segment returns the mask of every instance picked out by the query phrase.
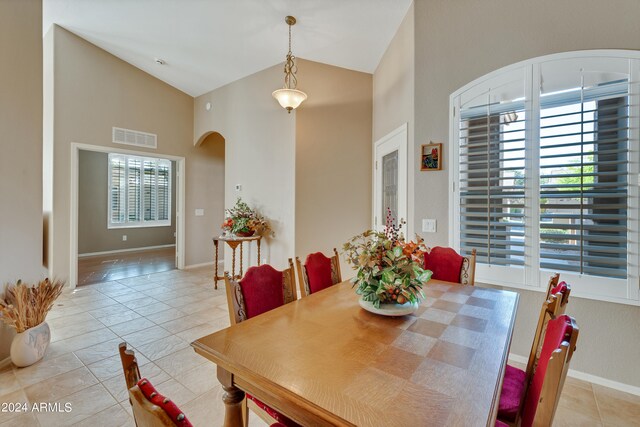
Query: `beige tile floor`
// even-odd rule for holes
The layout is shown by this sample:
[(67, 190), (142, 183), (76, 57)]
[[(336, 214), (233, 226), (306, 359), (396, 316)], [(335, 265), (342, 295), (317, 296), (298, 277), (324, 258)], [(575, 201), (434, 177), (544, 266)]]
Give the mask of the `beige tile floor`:
[[(72, 293), (64, 294), (57, 302), (47, 319), (52, 331), (52, 343), (44, 360), (28, 368), (10, 368), (0, 371), (0, 402), (26, 403), (30, 406), (41, 402), (71, 404), (72, 412), (0, 412), (0, 426), (58, 426), (73, 425), (99, 427), (120, 426), (134, 426), (117, 349), (118, 342), (126, 341), (136, 351), (142, 374), (150, 379), (160, 392), (172, 398), (183, 409), (196, 427), (221, 425), (223, 417), (222, 390), (216, 379), (215, 366), (196, 354), (188, 345), (194, 339), (229, 326), (224, 285), (214, 291), (210, 267), (195, 270), (166, 272), (81, 287)], [(573, 379), (567, 380), (554, 425), (561, 426), (640, 426), (640, 397)], [(266, 425), (253, 414), (250, 418), (250, 426)]]

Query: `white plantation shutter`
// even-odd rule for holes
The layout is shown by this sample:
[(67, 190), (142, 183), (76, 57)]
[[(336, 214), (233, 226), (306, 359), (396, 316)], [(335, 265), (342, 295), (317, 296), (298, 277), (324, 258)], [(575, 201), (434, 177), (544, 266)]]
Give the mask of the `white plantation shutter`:
[(627, 251), (629, 102), (627, 92), (628, 82), (624, 81), (604, 82), (591, 88), (581, 88), (568, 96), (541, 98), (540, 137), (540, 266), (545, 268), (606, 277), (627, 278)]
[(639, 104), (640, 54), (619, 51), (613, 56), (579, 53), (555, 55), (553, 59), (541, 58), (496, 73), (464, 88), (452, 96), (453, 110), (454, 166), (454, 242), (463, 254), (477, 250), (477, 280), (495, 284), (541, 288), (551, 272), (560, 272), (562, 277), (573, 285), (577, 295), (623, 302), (640, 302), (638, 279), (639, 237), (640, 108)]
[(125, 222), (126, 208), (125, 209), (126, 185), (126, 161), (123, 156), (113, 155), (109, 155), (109, 171), (110, 175), (109, 180), (110, 184), (109, 217), (111, 224), (121, 224)]
[(161, 221), (170, 219), (171, 189), (171, 163), (168, 161), (159, 161), (158, 168), (157, 167), (158, 175), (157, 181), (158, 183), (158, 188), (157, 192), (158, 196), (158, 215), (157, 219)]
[(144, 218), (145, 221), (157, 220), (157, 160), (144, 159), (144, 186), (143, 190)]
[(487, 102), (478, 112), (472, 108), (461, 108), (459, 166), (460, 164), (460, 248), (464, 254), (470, 254), (473, 248), (477, 250), (477, 261), (497, 265), (524, 265), (524, 209), (525, 189), (524, 185), (525, 167), (524, 126), (526, 118), (523, 102), (510, 102), (494, 105)]
[(475, 249), (479, 266), (479, 276), (482, 278), (484, 266), (493, 266), (492, 275), (499, 269), (504, 274), (512, 274), (515, 269), (520, 282), (524, 280), (523, 271), (525, 255), (525, 126), (527, 120), (524, 98), (524, 81), (520, 72), (496, 82), (488, 89), (465, 97), (459, 105), (458, 136), (458, 176), (459, 212), (458, 243), (461, 254), (468, 255)]
[(109, 228), (125, 227), (160, 226), (171, 225), (171, 161), (163, 159), (147, 158), (114, 154), (109, 154), (109, 173), (110, 193), (109, 208)]
[(140, 222), (142, 218), (141, 217), (141, 169), (142, 159), (135, 157), (127, 157), (127, 202), (128, 222), (131, 223)]

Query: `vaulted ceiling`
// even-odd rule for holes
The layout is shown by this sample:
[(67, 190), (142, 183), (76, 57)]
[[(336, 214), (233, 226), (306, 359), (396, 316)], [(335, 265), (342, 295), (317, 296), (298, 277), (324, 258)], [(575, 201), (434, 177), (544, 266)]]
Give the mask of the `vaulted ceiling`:
[[(43, 33), (47, 32), (53, 23), (59, 25), (118, 57), (194, 97), (284, 61), (287, 50), (288, 28), (284, 21), (286, 15), (294, 15), (299, 22), (293, 27), (293, 53), (298, 57), (364, 72), (373, 73), (381, 57), (396, 31), (412, 0), (43, 0)], [(159, 66), (155, 61), (157, 57), (166, 62)]]

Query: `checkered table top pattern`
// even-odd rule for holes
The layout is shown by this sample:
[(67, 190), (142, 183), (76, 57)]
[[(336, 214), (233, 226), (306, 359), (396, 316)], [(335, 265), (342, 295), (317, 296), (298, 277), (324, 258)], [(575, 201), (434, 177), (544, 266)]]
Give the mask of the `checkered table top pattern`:
[[(358, 307), (358, 298), (348, 281), (199, 340), (200, 345), (211, 353), (211, 359), (247, 381), (276, 389), (275, 400), (271, 390), (263, 396), (252, 392), (267, 403), (270, 398), (276, 407), (283, 400), (311, 404), (321, 412), (338, 416), (346, 424), (392, 426), (486, 425), (490, 423), (511, 338), (518, 297), (514, 292), (450, 284), (433, 280), (424, 287), (426, 298), (414, 315), (393, 318), (372, 314)], [(277, 408), (289, 415), (287, 405)]]

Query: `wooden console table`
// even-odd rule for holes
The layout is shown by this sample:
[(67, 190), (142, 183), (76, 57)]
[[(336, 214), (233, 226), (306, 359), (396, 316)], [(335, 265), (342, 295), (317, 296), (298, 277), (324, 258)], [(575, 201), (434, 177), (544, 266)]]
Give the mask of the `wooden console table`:
[[(215, 267), (214, 284), (216, 290), (218, 280), (224, 279), (224, 276), (218, 276), (218, 265), (219, 241), (226, 242), (232, 249), (232, 268), (231, 277), (238, 279), (243, 277), (243, 242), (247, 242), (256, 241), (257, 245), (257, 266), (261, 265), (260, 256), (261, 258), (261, 240), (262, 236), (258, 235), (248, 237), (230, 236), (222, 236), (214, 237), (213, 240), (215, 248), (215, 254), (214, 263)], [(236, 247), (240, 246), (240, 266), (239, 275), (235, 274)]]

